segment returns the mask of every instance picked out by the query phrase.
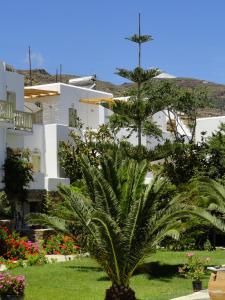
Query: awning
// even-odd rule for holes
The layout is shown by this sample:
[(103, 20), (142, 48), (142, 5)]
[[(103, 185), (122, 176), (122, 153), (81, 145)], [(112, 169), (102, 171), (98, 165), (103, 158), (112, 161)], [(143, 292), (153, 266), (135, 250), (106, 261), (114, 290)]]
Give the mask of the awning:
[(33, 99), (41, 97), (52, 96), (60, 95), (60, 93), (56, 91), (47, 90), (43, 90), (34, 88), (25, 88), (24, 91), (24, 98), (27, 99)]
[(109, 105), (114, 103), (114, 99), (112, 98), (84, 98), (80, 99), (81, 104), (82, 103), (85, 103), (95, 105), (99, 105), (103, 103), (108, 103)]

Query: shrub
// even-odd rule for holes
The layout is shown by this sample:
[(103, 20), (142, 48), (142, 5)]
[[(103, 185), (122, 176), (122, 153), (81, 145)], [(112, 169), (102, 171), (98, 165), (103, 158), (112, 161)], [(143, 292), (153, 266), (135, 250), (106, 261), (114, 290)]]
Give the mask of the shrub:
[(183, 267), (179, 268), (179, 273), (184, 276), (187, 277), (188, 277), (194, 280), (199, 280), (202, 278), (206, 271), (206, 266), (210, 259), (211, 258), (202, 258), (198, 256), (194, 253), (192, 252), (190, 252), (186, 254), (187, 260)]
[(43, 265), (48, 263), (48, 262), (47, 258), (46, 258), (44, 253), (36, 253), (38, 254), (29, 255), (25, 264), (25, 265), (29, 266), (38, 265)]
[(16, 296), (22, 295), (24, 294), (25, 284), (25, 277), (21, 275), (17, 276), (14, 276), (8, 273), (0, 273), (0, 295), (18, 295)]
[(34, 254), (38, 254), (39, 252), (37, 244), (27, 240), (26, 238), (21, 238), (18, 233), (14, 232), (16, 231), (10, 232), (8, 228), (4, 227), (0, 227), (0, 256), (1, 256), (6, 259), (13, 260), (25, 259), (30, 255)]
[(43, 247), (47, 254), (57, 254), (68, 255), (76, 253), (80, 248), (71, 237), (67, 236), (63, 236), (62, 234), (58, 234), (54, 236), (52, 236), (46, 240), (46, 241), (43, 245)]

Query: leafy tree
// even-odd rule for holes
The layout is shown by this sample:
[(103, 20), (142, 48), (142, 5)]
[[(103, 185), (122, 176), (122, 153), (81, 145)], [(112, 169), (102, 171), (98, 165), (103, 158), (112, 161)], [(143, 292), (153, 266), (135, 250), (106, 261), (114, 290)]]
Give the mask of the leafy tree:
[(218, 131), (212, 134), (212, 136), (207, 139), (206, 138), (205, 145), (207, 146), (206, 153), (206, 158), (208, 166), (208, 168), (203, 176), (207, 176), (212, 179), (220, 180), (224, 181), (225, 177), (225, 124), (221, 124)]
[[(33, 181), (33, 174), (32, 165), (28, 159), (29, 154), (26, 150), (22, 151), (18, 149), (18, 151), (14, 151), (8, 147), (7, 152), (7, 157), (3, 166), (4, 168), (4, 174), (5, 192), (10, 203), (11, 207), (11, 211), (13, 212), (16, 226), (18, 228), (23, 225), (24, 219), (24, 210), (23, 206), (27, 196), (27, 188), (30, 182)], [(17, 209), (17, 204), (23, 208), (20, 210)]]
[(209, 102), (206, 90), (202, 89), (193, 89), (180, 87), (178, 86), (170, 80), (162, 80), (157, 79), (145, 83), (144, 87), (146, 98), (155, 108), (155, 110), (163, 110), (167, 116), (168, 120), (169, 129), (172, 133), (175, 141), (179, 142), (183, 140), (190, 143), (194, 142), (195, 133), (196, 125), (196, 121), (199, 110), (208, 106), (209, 106)]
[(13, 152), (14, 151), (8, 148), (7, 150), (8, 152), (7, 157), (4, 164), (4, 175), (5, 191), (7, 195), (11, 198), (17, 196), (17, 198), (23, 199), (27, 188), (29, 184), (33, 179), (33, 177), (32, 164), (28, 161), (26, 157), (21, 152), (17, 153)]
[(167, 143), (167, 152), (162, 165), (158, 172), (165, 176), (174, 184), (178, 187), (188, 183), (193, 177), (201, 175), (208, 169), (208, 163), (206, 159), (205, 144), (187, 144), (183, 142), (178, 142), (176, 143)]
[[(65, 172), (66, 176), (71, 179), (70, 180), (72, 184), (78, 180), (82, 179), (82, 175), (80, 163), (80, 158), (83, 154), (87, 156), (94, 165), (98, 166), (101, 158), (104, 153), (111, 148), (115, 146), (114, 137), (107, 125), (101, 125), (97, 131), (93, 130), (87, 128), (82, 135), (79, 131), (71, 131), (70, 136), (68, 141), (64, 141), (60, 143), (59, 157), (60, 163)], [(79, 128), (82, 129), (82, 126)]]
[(225, 177), (225, 125), (222, 124), (219, 130), (213, 134), (210, 138), (204, 139), (204, 132), (202, 138), (202, 142), (197, 144), (191, 143), (186, 144), (184, 141), (173, 143), (167, 142), (165, 146), (161, 147), (161, 154), (164, 155), (164, 162), (160, 169), (159, 168), (159, 172), (165, 175), (173, 183), (177, 186), (182, 185), (187, 183), (194, 178), (206, 177), (217, 180), (224, 181)]
[(123, 100), (115, 100), (111, 107), (110, 107), (114, 113), (110, 118), (110, 123), (112, 128), (118, 130), (122, 128), (126, 128), (129, 129), (129, 135), (135, 132), (137, 133), (138, 141), (138, 145), (141, 146), (142, 134), (152, 135), (157, 137), (161, 135), (161, 131), (154, 123), (151, 118), (153, 114), (157, 111), (153, 105), (145, 97), (145, 91), (143, 87), (144, 83), (150, 80), (160, 73), (158, 69), (154, 69), (144, 70), (141, 66), (141, 48), (142, 44), (152, 40), (152, 37), (149, 35), (141, 35), (140, 22), (140, 13), (139, 15), (139, 33), (132, 36), (126, 39), (137, 44), (139, 49), (138, 56), (138, 66), (133, 70), (122, 69), (118, 68), (116, 74), (129, 80), (135, 83), (135, 87), (128, 92), (129, 98), (127, 101)]
[(167, 236), (178, 238), (182, 218), (188, 218), (191, 214), (203, 217), (221, 229), (225, 229), (224, 224), (202, 209), (191, 205), (187, 205), (177, 197), (171, 199), (166, 196), (166, 180), (158, 178), (148, 185), (143, 184), (148, 168), (147, 161), (138, 162), (131, 160), (124, 160), (116, 155), (103, 160), (100, 168), (90, 164), (89, 160), (84, 157), (81, 164), (86, 186), (86, 194), (75, 193), (70, 187), (61, 187), (60, 191), (64, 198), (63, 204), (64, 208), (52, 215), (32, 214), (29, 219), (31, 224), (42, 224), (69, 234), (78, 238), (80, 244), (88, 250), (104, 269), (113, 284), (106, 292), (105, 300), (118, 299), (136, 299), (134, 291), (130, 287), (130, 279), (135, 270), (151, 252), (155, 251), (160, 242)]

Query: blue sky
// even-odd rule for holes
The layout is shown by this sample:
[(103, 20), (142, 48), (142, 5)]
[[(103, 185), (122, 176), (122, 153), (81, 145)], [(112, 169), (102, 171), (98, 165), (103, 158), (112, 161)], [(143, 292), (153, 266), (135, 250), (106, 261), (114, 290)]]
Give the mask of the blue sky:
[(125, 82), (114, 73), (117, 67), (132, 68), (137, 65), (137, 49), (133, 43), (126, 41), (125, 37), (137, 32), (138, 12), (142, 13), (142, 29), (143, 33), (152, 35), (155, 40), (143, 46), (143, 68), (157, 67), (171, 74), (181, 77), (193, 77), (221, 83), (225, 83), (225, 0), (115, 0), (111, 1), (105, 0), (88, 0), (84, 1), (70, 0), (59, 1), (47, 0), (28, 0), (1, 1), (0, 34), (0, 60), (3, 60), (17, 68), (28, 68), (27, 59), (27, 49), (30, 44), (33, 57), (33, 66), (37, 68), (44, 68), (51, 73), (55, 73), (55, 69), (62, 63), (64, 73), (82, 75), (97, 74), (98, 78), (116, 83)]

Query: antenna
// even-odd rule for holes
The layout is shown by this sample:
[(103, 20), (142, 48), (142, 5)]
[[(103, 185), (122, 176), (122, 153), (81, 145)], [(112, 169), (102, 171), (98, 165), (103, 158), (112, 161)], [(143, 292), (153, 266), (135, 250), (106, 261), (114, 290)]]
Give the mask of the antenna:
[(56, 73), (55, 78), (56, 84), (58, 81), (58, 69), (56, 69)]
[(59, 78), (59, 81), (62, 82), (62, 64), (60, 64)]
[(31, 48), (30, 45), (28, 49), (29, 63), (29, 72), (30, 86), (32, 86), (32, 72), (31, 57)]

